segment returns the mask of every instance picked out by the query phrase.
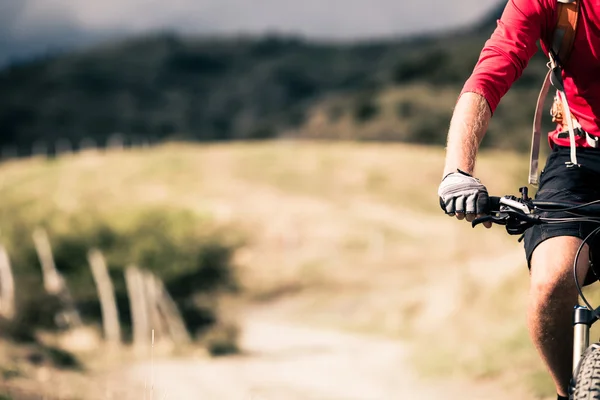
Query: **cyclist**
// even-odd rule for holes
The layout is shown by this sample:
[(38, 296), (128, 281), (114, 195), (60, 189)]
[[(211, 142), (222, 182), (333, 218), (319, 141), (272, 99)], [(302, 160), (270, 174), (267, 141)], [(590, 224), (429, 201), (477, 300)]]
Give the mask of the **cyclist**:
[[(559, 15), (557, 0), (509, 0), (495, 31), (485, 45), (472, 75), (466, 82), (455, 107), (448, 134), (446, 159), (443, 178), (438, 190), (441, 206), (447, 214), (462, 220), (472, 221), (475, 217), (488, 211), (488, 199), (486, 187), (472, 176), (479, 145), (488, 127), (488, 123), (500, 100), (519, 76), (537, 50), (536, 44), (539, 39), (545, 53), (552, 49), (552, 42)], [(573, 121), (558, 118), (558, 129), (547, 136), (553, 150), (540, 177), (537, 198), (557, 201), (586, 202), (600, 199), (600, 149), (595, 138), (600, 136), (600, 39), (600, 1), (579, 0), (578, 23), (569, 58), (561, 61), (562, 71), (558, 70), (564, 86), (565, 102), (570, 108)], [(527, 230), (524, 241), (525, 253), (530, 271), (530, 290), (527, 319), (530, 336), (555, 384), (559, 399), (568, 399), (568, 386), (572, 371), (572, 347), (573, 335), (571, 326), (572, 310), (577, 301), (577, 292), (572, 275), (572, 266), (577, 248), (592, 227), (577, 222), (565, 225), (537, 225)], [(589, 269), (589, 260), (598, 249), (594, 243), (584, 249), (578, 270), (584, 280)], [(564, 4), (574, 0), (558, 0)]]

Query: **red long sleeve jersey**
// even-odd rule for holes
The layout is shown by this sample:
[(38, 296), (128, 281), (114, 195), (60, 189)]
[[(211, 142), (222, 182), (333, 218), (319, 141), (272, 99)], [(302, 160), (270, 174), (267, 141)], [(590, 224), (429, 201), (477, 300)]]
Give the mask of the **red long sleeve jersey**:
[[(473, 92), (482, 95), (487, 101), (493, 113), (500, 100), (519, 77), (531, 58), (537, 50), (536, 41), (540, 40), (542, 49), (546, 54), (552, 39), (558, 16), (557, 8), (557, 0), (510, 0), (507, 5), (491, 38), (487, 41), (472, 75), (465, 84), (462, 93)], [(564, 86), (571, 112), (577, 118), (583, 129), (593, 135), (600, 136), (600, 0), (582, 0), (577, 31), (571, 54), (563, 72)], [(556, 130), (549, 135), (550, 142), (565, 146), (569, 146), (569, 139), (558, 139)], [(584, 138), (577, 139), (577, 146), (588, 146)]]

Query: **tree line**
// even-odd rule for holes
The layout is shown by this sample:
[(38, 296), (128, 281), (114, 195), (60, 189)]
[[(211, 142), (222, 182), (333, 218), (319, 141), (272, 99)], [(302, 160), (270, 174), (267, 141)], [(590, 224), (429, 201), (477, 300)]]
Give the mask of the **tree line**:
[[(52, 143), (64, 138), (76, 144), (89, 137), (100, 145), (117, 132), (128, 137), (151, 137), (157, 140), (178, 139), (209, 141), (261, 139), (277, 137), (286, 129), (302, 126), (312, 105), (331, 96), (340, 96), (357, 99), (356, 113), (358, 122), (377, 116), (376, 105), (371, 100), (387, 88), (422, 82), (440, 87), (453, 87), (458, 92), (477, 60), (481, 47), (494, 27), (500, 8), (474, 27), (453, 32), (419, 37), (348, 44), (310, 42), (300, 38), (280, 36), (217, 38), (187, 37), (164, 33), (107, 44), (68, 54), (62, 54), (8, 66), (0, 71), (0, 145), (26, 149), (41, 141)], [(517, 84), (524, 90), (537, 88), (543, 68), (543, 61), (540, 57)], [(424, 124), (431, 124), (424, 112), (420, 117)], [(440, 137), (445, 134), (444, 121), (440, 121)], [(435, 136), (432, 143), (440, 142)]]

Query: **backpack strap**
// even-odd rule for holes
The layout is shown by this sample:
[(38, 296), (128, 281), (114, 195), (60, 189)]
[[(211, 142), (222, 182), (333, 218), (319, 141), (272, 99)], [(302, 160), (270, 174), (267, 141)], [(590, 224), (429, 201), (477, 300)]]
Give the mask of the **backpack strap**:
[(580, 7), (580, 0), (558, 0), (557, 10), (558, 18), (556, 27), (554, 31), (551, 51), (557, 62), (560, 67), (564, 67), (570, 56), (575, 38), (578, 22), (578, 18)]
[(531, 150), (530, 157), (529, 183), (535, 186), (538, 184), (538, 177), (540, 142), (542, 127), (542, 110), (549, 91), (550, 83), (556, 87), (561, 104), (567, 117), (567, 126), (569, 127), (571, 143), (571, 164), (576, 166), (575, 141), (572, 117), (567, 103), (562, 80), (562, 68), (570, 57), (577, 30), (581, 0), (557, 0), (557, 24), (553, 34), (552, 45), (549, 51), (549, 70), (539, 95), (534, 118)]
[(553, 71), (549, 70), (546, 76), (541, 90), (538, 97), (535, 114), (533, 128), (532, 141), (530, 159), (529, 179), (528, 180), (529, 184), (536, 186), (538, 185), (539, 154), (540, 150), (540, 140), (542, 132), (542, 114), (545, 100), (549, 92), (550, 86), (550, 76)]

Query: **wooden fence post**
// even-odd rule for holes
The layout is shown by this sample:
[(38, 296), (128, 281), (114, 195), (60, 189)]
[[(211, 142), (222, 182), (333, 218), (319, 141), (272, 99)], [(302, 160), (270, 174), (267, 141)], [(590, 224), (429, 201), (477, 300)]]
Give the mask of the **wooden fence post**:
[(54, 261), (51, 246), (46, 231), (41, 228), (38, 228), (34, 231), (33, 238), (36, 250), (42, 269), (44, 287), (47, 293), (54, 295), (58, 295), (61, 289), (63, 283), (59, 273), (56, 268)]
[(96, 249), (92, 249), (88, 254), (88, 259), (99, 296), (101, 307), (105, 339), (112, 344), (119, 344), (121, 339), (121, 332), (119, 318), (113, 285), (109, 275), (105, 260), (101, 252)]
[(146, 348), (148, 341), (148, 332), (151, 330), (163, 338), (167, 333), (175, 343), (186, 344), (191, 342), (191, 338), (188, 332), (183, 319), (175, 303), (166, 290), (163, 283), (151, 272), (141, 270), (132, 266), (127, 268), (125, 274), (132, 318), (134, 345), (139, 348)]
[(152, 273), (146, 271), (142, 271), (142, 277), (146, 299), (146, 305), (149, 315), (151, 327), (160, 339), (166, 336), (168, 329), (158, 307), (158, 303), (160, 298), (160, 292), (154, 282)]
[(134, 346), (139, 349), (146, 349), (148, 342), (148, 333), (150, 330), (148, 315), (148, 306), (146, 302), (146, 297), (143, 279), (141, 271), (136, 266), (129, 266), (125, 272), (125, 276), (130, 306), (131, 321), (132, 325)]
[(14, 296), (15, 292), (14, 285), (14, 279), (8, 254), (5, 248), (0, 244), (0, 314), (6, 319), (10, 320), (14, 318), (15, 314), (15, 301)]
[(150, 275), (150, 283), (155, 287), (158, 294), (156, 306), (164, 317), (170, 334), (175, 343), (186, 344), (191, 342), (191, 338), (188, 332), (184, 321), (175, 303), (160, 280), (155, 275)]
[(45, 229), (38, 228), (34, 231), (33, 238), (37, 254), (42, 268), (44, 287), (47, 293), (57, 296), (61, 302), (63, 310), (59, 316), (64, 319), (63, 323), (70, 327), (76, 327), (82, 325), (81, 319), (74, 302), (63, 278), (58, 271), (53, 258), (51, 246)]

